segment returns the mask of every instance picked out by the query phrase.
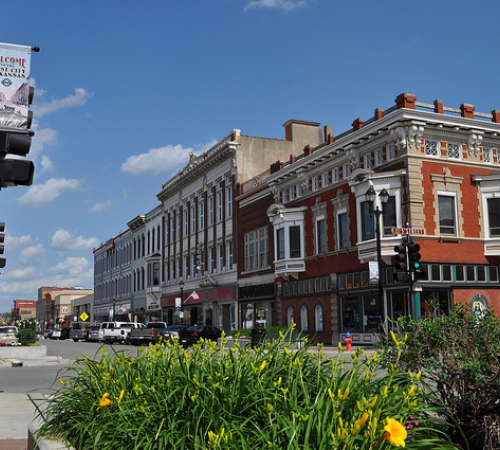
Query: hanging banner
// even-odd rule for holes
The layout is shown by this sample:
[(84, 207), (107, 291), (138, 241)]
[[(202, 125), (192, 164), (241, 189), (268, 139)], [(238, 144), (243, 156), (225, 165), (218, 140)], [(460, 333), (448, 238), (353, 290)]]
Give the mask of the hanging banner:
[(28, 128), (29, 94), (29, 86), (31, 55), (32, 49), (28, 46), (24, 46), (2, 43), (0, 43), (0, 127), (17, 128)]
[(378, 262), (374, 261), (369, 261), (369, 283), (370, 285), (374, 285), (378, 284), (379, 280), (379, 273)]

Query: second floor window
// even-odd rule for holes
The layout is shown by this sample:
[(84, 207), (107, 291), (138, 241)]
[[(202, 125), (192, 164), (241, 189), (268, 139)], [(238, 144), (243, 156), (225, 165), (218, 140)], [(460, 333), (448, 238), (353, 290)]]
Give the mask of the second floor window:
[(245, 234), (245, 270), (253, 270), (268, 266), (268, 237), (267, 228), (264, 227)]
[(456, 235), (456, 225), (455, 202), (455, 196), (438, 195), (439, 213), (439, 217), (440, 233), (450, 235)]
[[(276, 230), (277, 244), (277, 260), (284, 259), (301, 258), (301, 227), (297, 225), (293, 225), (287, 228), (281, 228)], [(288, 240), (286, 235), (288, 230)]]
[(349, 236), (348, 221), (348, 217), (347, 212), (343, 212), (338, 214), (337, 219), (337, 237), (338, 243), (337, 247), (340, 251), (340, 249), (344, 249), (349, 247)]
[(489, 237), (496, 237), (500, 236), (500, 198), (488, 198), (487, 200), (488, 210), (489, 232)]
[(370, 214), (370, 207), (368, 201), (361, 202), (361, 212), (362, 218), (361, 216), (362, 223), (361, 221), (362, 228), (361, 230), (362, 234), (362, 240), (364, 241), (376, 238), (375, 237), (375, 219), (373, 215), (374, 214)]
[(324, 218), (323, 218), (316, 220), (316, 250), (317, 254), (322, 254), (327, 252), (326, 233), (326, 223)]

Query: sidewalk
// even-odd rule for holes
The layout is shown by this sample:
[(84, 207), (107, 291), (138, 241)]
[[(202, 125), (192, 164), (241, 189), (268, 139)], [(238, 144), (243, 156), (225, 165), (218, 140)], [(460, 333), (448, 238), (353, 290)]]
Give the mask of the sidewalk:
[(29, 398), (27, 394), (14, 394), (0, 393), (0, 450), (27, 450), (28, 436), (28, 427), (35, 416), (35, 407)]

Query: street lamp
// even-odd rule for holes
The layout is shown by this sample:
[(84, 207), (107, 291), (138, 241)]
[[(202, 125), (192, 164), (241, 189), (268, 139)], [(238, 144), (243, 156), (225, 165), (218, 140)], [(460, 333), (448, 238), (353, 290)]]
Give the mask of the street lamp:
[(115, 309), (116, 299), (113, 299), (112, 306), (113, 304), (112, 317), (112, 321), (115, 321)]
[(369, 205), (369, 211), (370, 217), (376, 216), (375, 217), (376, 245), (378, 270), (378, 289), (379, 299), (382, 310), (382, 323), (385, 323), (385, 306), (383, 303), (383, 290), (381, 244), (381, 234), (380, 227), (381, 229), (380, 216), (385, 216), (386, 209), (385, 209), (389, 198), (389, 194), (384, 187), (379, 194), (380, 201), (382, 206), (382, 210), (377, 206), (374, 211), (373, 206), (376, 199), (376, 192), (371, 184), (365, 195), (365, 198)]

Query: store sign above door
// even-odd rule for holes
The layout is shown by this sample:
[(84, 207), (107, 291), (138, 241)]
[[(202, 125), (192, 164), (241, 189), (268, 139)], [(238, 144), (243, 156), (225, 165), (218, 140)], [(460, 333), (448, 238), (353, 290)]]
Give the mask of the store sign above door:
[(419, 228), (392, 228), (392, 234), (399, 235), (399, 234), (418, 235), (425, 235), (425, 229)]

